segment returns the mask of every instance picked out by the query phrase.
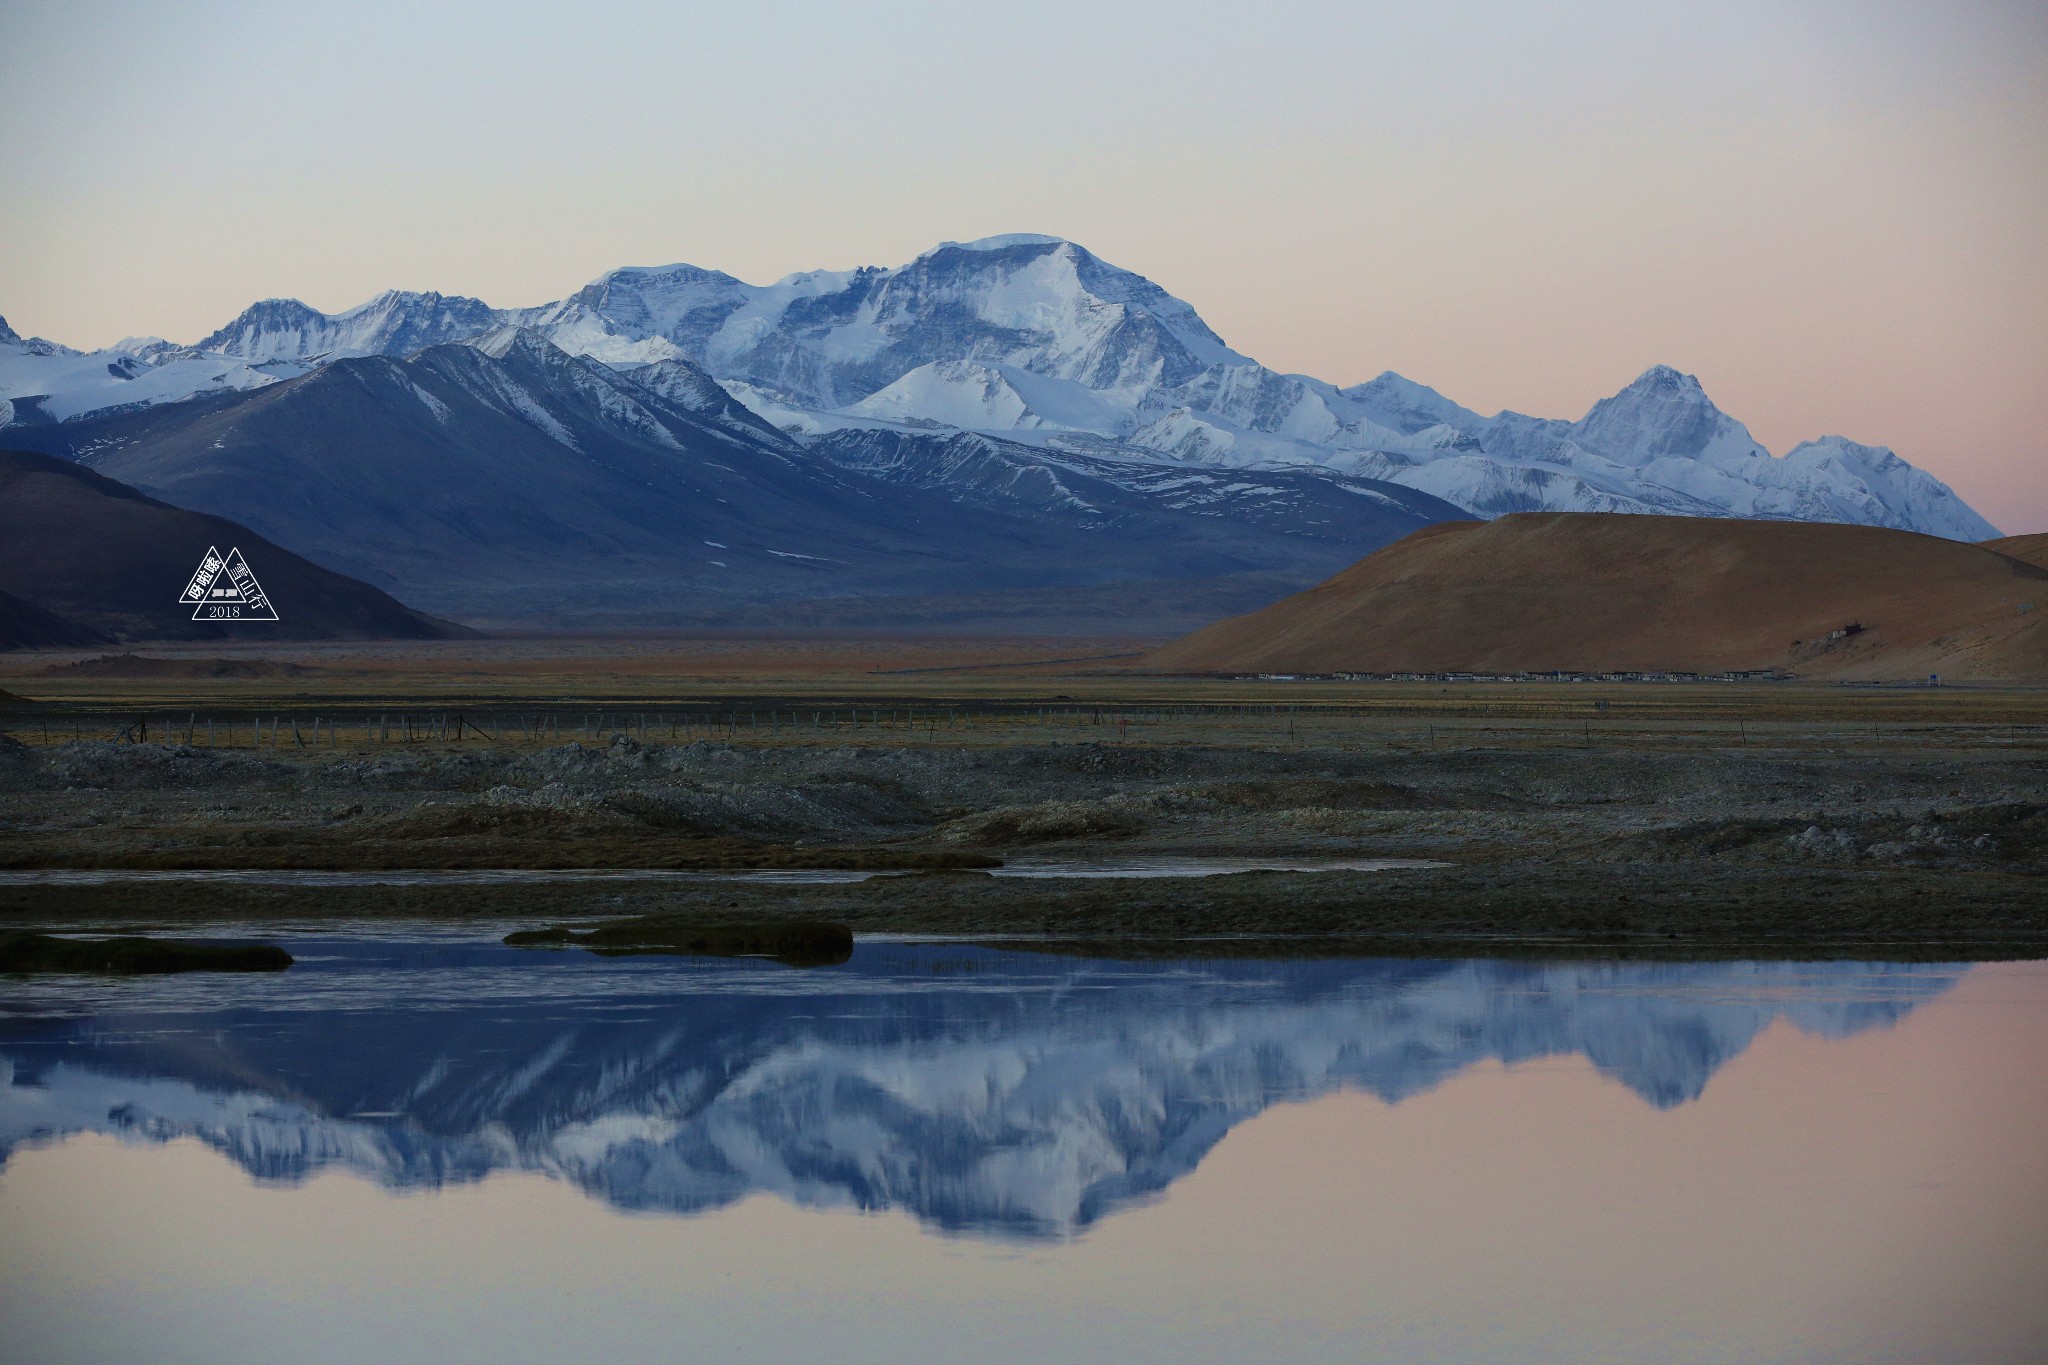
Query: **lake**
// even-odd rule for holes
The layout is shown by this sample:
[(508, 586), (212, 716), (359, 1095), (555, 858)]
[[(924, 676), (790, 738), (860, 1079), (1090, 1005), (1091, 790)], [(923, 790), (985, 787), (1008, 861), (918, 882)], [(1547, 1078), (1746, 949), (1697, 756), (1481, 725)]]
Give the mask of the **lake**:
[(840, 967), (510, 950), (494, 941), (506, 926), (327, 927), (272, 936), (300, 960), (277, 975), (0, 979), (0, 1304), (8, 1358), (29, 1361), (1115, 1360), (1120, 1361), (2038, 1361), (2048, 1356), (2048, 964), (1679, 963), (1384, 959), (1113, 961), (955, 944), (864, 939)]

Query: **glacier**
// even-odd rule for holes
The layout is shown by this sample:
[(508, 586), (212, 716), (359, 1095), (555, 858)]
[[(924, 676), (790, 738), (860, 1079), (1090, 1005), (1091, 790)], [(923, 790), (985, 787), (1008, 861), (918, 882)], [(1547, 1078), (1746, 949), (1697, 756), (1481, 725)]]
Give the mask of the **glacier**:
[(261, 384), (345, 357), (412, 355), (429, 347), (527, 328), (565, 351), (629, 373), (682, 364), (701, 372), (733, 402), (797, 442), (851, 430), (923, 436), (941, 460), (951, 433), (972, 433), (1129, 465), (1313, 470), (1404, 485), (1483, 518), (1521, 511), (1599, 511), (1864, 523), (1977, 542), (1999, 532), (1943, 483), (1885, 448), (1826, 434), (1775, 456), (1712, 402), (1694, 376), (1656, 364), (1574, 422), (1505, 411), (1487, 417), (1392, 371), (1352, 386), (1273, 370), (1230, 348), (1185, 300), (1061, 237), (1021, 233), (940, 244), (903, 266), (801, 272), (764, 286), (691, 264), (613, 269), (561, 301), (529, 308), (495, 309), (475, 298), (393, 290), (340, 314), (323, 314), (296, 300), (263, 300), (191, 348), (146, 338), (89, 356), (0, 330), (0, 423), (54, 420)]
[(0, 317), (0, 428), (66, 421), (85, 416), (130, 410), (207, 395), (259, 388), (307, 372), (310, 364), (298, 359), (257, 361), (194, 348), (178, 347), (159, 338), (129, 338), (115, 348), (85, 352), (37, 337), (22, 338)]

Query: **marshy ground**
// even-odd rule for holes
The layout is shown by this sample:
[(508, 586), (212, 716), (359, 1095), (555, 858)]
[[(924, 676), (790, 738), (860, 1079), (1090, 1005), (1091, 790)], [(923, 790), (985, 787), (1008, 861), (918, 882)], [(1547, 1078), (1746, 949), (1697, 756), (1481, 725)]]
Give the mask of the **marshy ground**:
[[(826, 920), (868, 932), (1126, 941), (1313, 936), (1366, 951), (1816, 952), (1863, 956), (1999, 956), (2048, 954), (2048, 693), (1723, 685), (1224, 682), (1041, 671), (996, 654), (980, 669), (701, 678), (593, 664), (568, 687), (514, 670), (440, 670), (433, 685), (314, 658), (226, 676), (200, 668), (127, 679), (103, 667), (6, 681), (36, 704), (13, 712), (0, 753), (0, 869), (865, 868), (904, 874), (841, 885), (643, 882), (319, 887), (181, 882), (0, 885), (0, 924), (179, 924), (228, 919), (465, 915), (534, 924), (621, 917)], [(992, 877), (976, 869), (1019, 855), (1139, 855), (1421, 858), (1444, 867), (1058, 883)]]

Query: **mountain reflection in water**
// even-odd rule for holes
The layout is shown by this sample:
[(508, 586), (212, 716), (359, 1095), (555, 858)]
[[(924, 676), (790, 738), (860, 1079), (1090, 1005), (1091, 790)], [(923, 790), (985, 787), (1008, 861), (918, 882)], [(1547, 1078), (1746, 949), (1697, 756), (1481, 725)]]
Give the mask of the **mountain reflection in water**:
[(1058, 1238), (1156, 1195), (1195, 1166), (1233, 1126), (1275, 1104), (1353, 1088), (1398, 1103), (1480, 1063), (1576, 1054), (1660, 1109), (1689, 1102), (1774, 1019), (1830, 1039), (1889, 1024), (1954, 983), (1962, 968), (1853, 963), (1575, 964), (1494, 961), (1336, 960), (1124, 964), (950, 945), (862, 944), (846, 966), (801, 973), (749, 963), (524, 954), (486, 944), (318, 938), (291, 941), (302, 965), (265, 981), (188, 978), (9, 991), (0, 1019), (0, 1161), (24, 1145), (89, 1131), (157, 1141), (196, 1137), (265, 1181), (290, 1181), (341, 1167), (393, 1188), (433, 1188), (506, 1170), (538, 1171), (575, 1183), (619, 1208), (693, 1214), (766, 1190), (801, 1205), (906, 1210), (928, 1226), (985, 1237)]

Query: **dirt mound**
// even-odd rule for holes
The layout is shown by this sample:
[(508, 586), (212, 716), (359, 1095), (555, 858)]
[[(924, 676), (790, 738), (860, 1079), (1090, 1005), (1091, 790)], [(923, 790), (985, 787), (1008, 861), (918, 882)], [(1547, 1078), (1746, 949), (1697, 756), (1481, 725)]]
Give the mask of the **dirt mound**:
[(1981, 547), (2041, 568), (2048, 569), (2048, 533), (2033, 533), (1980, 542)]
[(41, 670), (40, 676), (76, 678), (203, 678), (214, 679), (298, 677), (313, 671), (301, 665), (263, 660), (237, 660), (218, 658), (174, 659), (125, 653), (51, 665)]
[(1781, 669), (1812, 678), (1871, 680), (1926, 678), (2048, 679), (2048, 571), (1982, 547), (1901, 531), (1863, 526), (1651, 516), (1540, 513), (1429, 526), (1322, 583), (1251, 615), (1218, 623), (1145, 656), (1148, 669), (1231, 673), (1430, 672), (1712, 672)]

